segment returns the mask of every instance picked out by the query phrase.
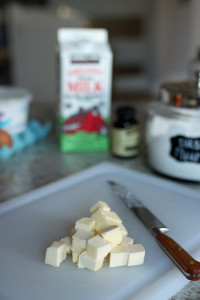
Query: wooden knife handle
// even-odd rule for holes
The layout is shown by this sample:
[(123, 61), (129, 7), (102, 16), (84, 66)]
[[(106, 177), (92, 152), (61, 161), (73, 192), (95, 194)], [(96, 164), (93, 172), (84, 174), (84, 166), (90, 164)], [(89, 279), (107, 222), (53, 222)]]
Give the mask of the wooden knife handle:
[(163, 233), (159, 233), (156, 235), (156, 239), (161, 248), (164, 250), (169, 257), (175, 264), (180, 270), (187, 279), (195, 281), (200, 279), (200, 262), (199, 262), (195, 260), (178, 244), (171, 238)]

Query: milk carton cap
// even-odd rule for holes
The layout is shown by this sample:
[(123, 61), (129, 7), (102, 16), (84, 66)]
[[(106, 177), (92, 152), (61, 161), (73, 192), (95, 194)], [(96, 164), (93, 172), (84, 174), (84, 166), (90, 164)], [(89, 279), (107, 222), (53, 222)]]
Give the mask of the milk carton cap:
[(73, 43), (79, 41), (80, 41), (84, 42), (89, 41), (93, 43), (107, 43), (108, 41), (108, 33), (106, 29), (78, 29), (80, 28), (74, 29), (60, 28), (57, 33), (57, 36), (59, 44)]

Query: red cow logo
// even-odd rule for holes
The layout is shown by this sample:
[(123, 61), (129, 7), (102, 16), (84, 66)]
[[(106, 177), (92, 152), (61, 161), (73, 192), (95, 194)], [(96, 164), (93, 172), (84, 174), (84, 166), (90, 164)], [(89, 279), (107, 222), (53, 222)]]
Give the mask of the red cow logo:
[(98, 110), (96, 107), (88, 111), (84, 111), (83, 109), (80, 109), (79, 113), (66, 120), (64, 124), (63, 125), (62, 130), (64, 133), (71, 134), (75, 133), (79, 131), (85, 131), (89, 133), (99, 132), (99, 133), (103, 134), (107, 133), (107, 127), (106, 123), (101, 116)]

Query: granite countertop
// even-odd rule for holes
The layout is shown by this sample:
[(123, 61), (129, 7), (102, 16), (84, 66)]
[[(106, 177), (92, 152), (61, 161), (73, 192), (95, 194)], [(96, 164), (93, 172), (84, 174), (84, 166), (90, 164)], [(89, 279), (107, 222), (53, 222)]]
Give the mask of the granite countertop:
[[(15, 155), (8, 160), (0, 162), (0, 202), (8, 201), (14, 197), (19, 196), (32, 190), (50, 183), (96, 164), (103, 162), (111, 162), (142, 172), (154, 175), (160, 177), (160, 175), (154, 173), (147, 165), (143, 151), (143, 146), (142, 144), (141, 155), (134, 159), (124, 160), (115, 158), (108, 152), (75, 153), (65, 154), (60, 153), (56, 139), (55, 128), (53, 128), (51, 135), (41, 142), (27, 149), (20, 153)], [(189, 300), (200, 299), (200, 282), (189, 282), (178, 294), (171, 298), (171, 300)], [(45, 105), (41, 103), (42, 104), (36, 104), (31, 107), (31, 117), (38, 117), (40, 121), (51, 120), (55, 125), (55, 118), (54, 107), (53, 105), (44, 110)], [(138, 110), (139, 119), (143, 124), (145, 117), (144, 113), (146, 103), (139, 102), (141, 103), (134, 104)], [(185, 183), (177, 181), (181, 184), (187, 185), (192, 188), (200, 190), (200, 183)]]

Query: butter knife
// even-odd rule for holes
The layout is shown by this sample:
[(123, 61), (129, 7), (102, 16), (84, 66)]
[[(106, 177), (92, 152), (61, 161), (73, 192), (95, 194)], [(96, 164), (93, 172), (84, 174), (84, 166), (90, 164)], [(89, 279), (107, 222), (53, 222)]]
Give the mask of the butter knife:
[(200, 279), (200, 263), (194, 259), (175, 241), (167, 235), (165, 233), (169, 231), (169, 229), (154, 215), (143, 205), (141, 201), (136, 198), (132, 191), (121, 185), (113, 181), (108, 181), (114, 191), (124, 202), (135, 214), (142, 222), (153, 234), (157, 242), (162, 249), (183, 274), (187, 279), (195, 281)]

